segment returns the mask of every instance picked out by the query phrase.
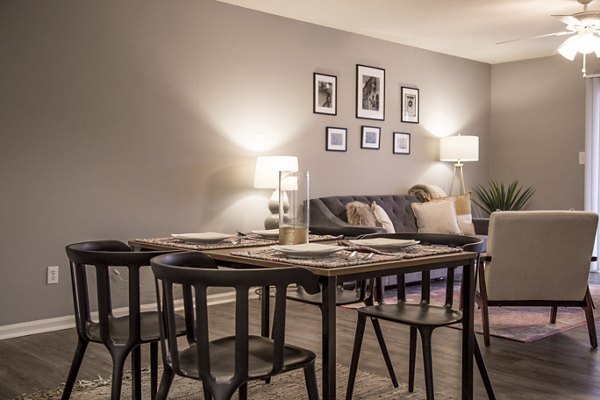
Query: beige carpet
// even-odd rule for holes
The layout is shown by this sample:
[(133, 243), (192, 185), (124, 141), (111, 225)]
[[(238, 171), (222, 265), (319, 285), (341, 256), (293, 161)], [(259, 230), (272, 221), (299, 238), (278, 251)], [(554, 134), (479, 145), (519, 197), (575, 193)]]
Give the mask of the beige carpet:
[[(294, 400), (307, 399), (304, 377), (301, 369), (290, 373), (278, 376), (273, 378), (271, 384), (254, 381), (249, 384), (248, 399), (265, 400), (273, 400), (277, 399)], [(357, 375), (353, 399), (394, 400), (402, 399), (419, 400), (426, 399), (425, 392), (417, 387), (413, 393), (408, 392), (405, 383), (399, 388), (394, 389), (389, 379), (368, 373), (360, 370)], [(89, 400), (108, 399), (110, 395), (110, 380), (100, 379), (93, 382), (81, 382), (72, 393), (71, 400)], [(176, 378), (171, 388), (169, 396), (170, 400), (198, 400), (203, 399), (201, 386), (199, 382), (188, 379)], [(46, 392), (32, 394), (18, 398), (18, 400), (49, 400), (60, 399), (61, 389), (56, 389)], [(348, 368), (338, 365), (337, 370), (338, 377), (337, 398), (342, 400), (345, 396)], [(122, 399), (131, 399), (131, 387), (130, 376), (127, 376), (123, 387)], [(458, 398), (439, 392), (435, 394), (437, 400), (454, 400)], [(143, 378), (143, 386), (149, 386), (149, 374), (145, 370)], [(150, 398), (149, 393), (144, 392), (143, 399)], [(318, 371), (320, 389), (320, 371)], [(458, 396), (459, 388), (455, 390)], [(233, 399), (238, 399), (236, 394)]]

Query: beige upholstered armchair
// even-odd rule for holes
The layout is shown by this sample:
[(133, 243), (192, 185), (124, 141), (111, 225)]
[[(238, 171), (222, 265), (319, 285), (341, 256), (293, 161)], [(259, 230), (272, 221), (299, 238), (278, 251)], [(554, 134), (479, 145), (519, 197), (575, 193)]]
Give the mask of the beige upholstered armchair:
[(593, 305), (588, 286), (588, 276), (598, 222), (598, 214), (589, 212), (577, 211), (501, 211), (491, 213), (487, 250), (478, 269), (478, 289), (476, 301), (481, 310), (485, 345), (490, 346), (488, 306), (551, 306), (550, 323), (556, 322), (557, 306), (573, 306), (582, 307), (585, 311), (591, 347), (597, 348), (597, 342), (593, 311)]

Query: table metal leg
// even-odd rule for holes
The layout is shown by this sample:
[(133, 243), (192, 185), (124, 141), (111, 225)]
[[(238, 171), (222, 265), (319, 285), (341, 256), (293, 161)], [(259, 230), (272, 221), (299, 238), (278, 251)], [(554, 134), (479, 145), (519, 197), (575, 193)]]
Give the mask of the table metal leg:
[(323, 370), (323, 399), (336, 399), (336, 283), (337, 279), (334, 275), (323, 279), (322, 292), (322, 348)]
[(462, 394), (461, 398), (464, 400), (473, 400), (473, 372), (474, 342), (475, 338), (474, 333), (474, 281), (475, 261), (471, 260), (468, 265), (463, 267), (463, 289), (461, 292), (463, 309), (462, 350)]

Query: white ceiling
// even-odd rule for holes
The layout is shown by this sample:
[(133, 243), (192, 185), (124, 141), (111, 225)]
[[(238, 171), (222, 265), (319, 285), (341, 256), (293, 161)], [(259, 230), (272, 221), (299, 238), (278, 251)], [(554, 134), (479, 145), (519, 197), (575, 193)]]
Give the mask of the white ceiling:
[[(224, 2), (268, 13), (416, 47), (492, 64), (548, 56), (556, 53), (556, 49), (566, 37), (550, 37), (499, 44), (497, 42), (520, 38), (528, 38), (539, 35), (562, 31), (565, 24), (550, 15), (569, 15), (583, 10), (583, 6), (575, 0), (217, 0)], [(590, 10), (600, 9), (600, 1), (593, 1), (590, 5)]]

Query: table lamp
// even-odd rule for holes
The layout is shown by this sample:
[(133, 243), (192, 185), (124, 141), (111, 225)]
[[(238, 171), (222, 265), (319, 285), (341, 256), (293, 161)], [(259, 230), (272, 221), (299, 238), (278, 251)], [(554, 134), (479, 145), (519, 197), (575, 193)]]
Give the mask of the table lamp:
[(279, 171), (298, 171), (298, 161), (297, 157), (289, 156), (257, 156), (254, 183), (254, 188), (261, 189), (273, 189), (273, 194), (269, 200), (268, 207), (271, 214), (265, 220), (265, 229), (274, 229), (278, 228), (279, 220), (279, 195), (278, 191)]
[(460, 183), (461, 194), (466, 194), (465, 188), (463, 170), (463, 162), (478, 161), (479, 152), (478, 137), (466, 135), (464, 136), (459, 135), (457, 136), (444, 137), (440, 139), (440, 161), (444, 161), (455, 162), (452, 181), (450, 186), (449, 195), (451, 195), (455, 179), (458, 171)]

